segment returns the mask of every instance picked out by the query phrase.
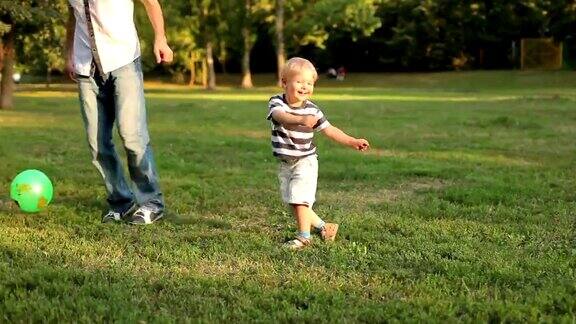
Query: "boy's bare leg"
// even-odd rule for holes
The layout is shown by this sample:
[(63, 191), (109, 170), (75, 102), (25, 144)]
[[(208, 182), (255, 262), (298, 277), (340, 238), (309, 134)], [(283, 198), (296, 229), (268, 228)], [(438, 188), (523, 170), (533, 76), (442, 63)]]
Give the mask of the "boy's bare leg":
[(316, 228), (319, 229), (325, 224), (323, 220), (311, 209), (313, 208), (308, 208), (309, 217), (311, 225)]
[(339, 225), (334, 223), (326, 223), (310, 208), (308, 208), (309, 218), (312, 226), (317, 229), (324, 240), (331, 241), (335, 239), (338, 229)]
[(311, 237), (310, 230), (311, 226), (309, 213), (308, 211), (309, 209), (307, 205), (290, 204), (297, 222), (298, 234), (296, 238), (285, 243), (284, 242), (284, 246), (290, 249), (299, 249), (303, 248), (311, 243)]
[(312, 226), (319, 230), (323, 240), (333, 241), (334, 240), (339, 227), (338, 224), (330, 223), (326, 223), (321, 219), (318, 216), (312, 209), (305, 205), (297, 205), (295, 204), (291, 205), (297, 222), (298, 232), (298, 237), (304, 238), (309, 245), (311, 225)]
[(293, 209), (294, 215), (296, 219), (299, 233), (310, 233), (311, 223), (310, 215), (309, 211), (310, 211), (309, 207), (305, 205), (297, 205), (293, 204), (295, 205), (291, 205)]

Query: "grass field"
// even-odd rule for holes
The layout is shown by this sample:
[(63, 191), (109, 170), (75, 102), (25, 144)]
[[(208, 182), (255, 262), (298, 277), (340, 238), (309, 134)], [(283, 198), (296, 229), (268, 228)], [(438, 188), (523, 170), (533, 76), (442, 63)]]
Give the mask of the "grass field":
[[(245, 321), (282, 322), (553, 322), (576, 323), (576, 176), (576, 79), (573, 72), (481, 72), (471, 73), (351, 75), (345, 83), (319, 81), (315, 97), (332, 123), (349, 133), (369, 139), (373, 149), (363, 155), (318, 137), (320, 168), (317, 213), (325, 219), (342, 224), (337, 242), (326, 244), (317, 239), (312, 248), (298, 252), (283, 251), (280, 244), (295, 233), (294, 221), (279, 199), (276, 174), (277, 165), (270, 153), (267, 99), (279, 90), (262, 80), (256, 90), (244, 91), (228, 87), (212, 92), (150, 83), (147, 94), (152, 142), (169, 211), (166, 220), (148, 227), (100, 223), (100, 213), (105, 209), (103, 184), (90, 160), (74, 88), (65, 86), (46, 91), (41, 87), (21, 85), (14, 110), (0, 112), (0, 322), (98, 322), (109, 321), (182, 322)], [(48, 173), (55, 185), (55, 199), (46, 211), (38, 214), (22, 214), (9, 202), (9, 183), (19, 171), (33, 167)]]

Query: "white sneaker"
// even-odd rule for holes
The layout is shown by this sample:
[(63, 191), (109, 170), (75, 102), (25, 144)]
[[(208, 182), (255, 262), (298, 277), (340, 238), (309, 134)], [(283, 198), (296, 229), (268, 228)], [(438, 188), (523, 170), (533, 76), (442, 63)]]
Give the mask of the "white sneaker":
[(141, 225), (151, 224), (156, 221), (163, 217), (163, 211), (153, 208), (144, 205), (140, 207), (129, 217), (128, 221), (130, 224)]

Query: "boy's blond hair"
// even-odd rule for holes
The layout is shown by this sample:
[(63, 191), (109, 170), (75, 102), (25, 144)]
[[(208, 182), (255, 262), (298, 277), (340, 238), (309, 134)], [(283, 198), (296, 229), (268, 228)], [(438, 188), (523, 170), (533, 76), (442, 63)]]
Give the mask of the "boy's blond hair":
[(315, 82), (319, 78), (316, 70), (313, 64), (309, 60), (299, 57), (293, 57), (288, 60), (285, 64), (282, 70), (281, 75), (281, 79), (284, 81), (293, 74), (298, 73), (304, 70), (310, 70), (313, 74)]

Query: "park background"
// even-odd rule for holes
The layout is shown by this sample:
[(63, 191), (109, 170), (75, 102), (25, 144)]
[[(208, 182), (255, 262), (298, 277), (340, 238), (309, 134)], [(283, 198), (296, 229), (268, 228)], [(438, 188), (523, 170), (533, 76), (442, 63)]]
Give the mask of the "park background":
[[(141, 40), (150, 131), (169, 212), (165, 220), (149, 227), (100, 224), (100, 214), (106, 207), (102, 182), (91, 164), (80, 117), (75, 84), (64, 77), (64, 45), (67, 1), (0, 1), (0, 19), (2, 75), (19, 74), (19, 78), (2, 78), (0, 89), (0, 322), (230, 322), (559, 322), (576, 323), (576, 229), (575, 220), (576, 80), (573, 73), (576, 6), (573, 1), (515, 0), (505, 1), (315, 0), (239, 1), (222, 0), (162, 1), (168, 40), (177, 57), (172, 65), (155, 65), (150, 45), (153, 35), (142, 5), (135, 1), (135, 16)], [(314, 98), (333, 123), (353, 135), (369, 139), (373, 148), (364, 154), (331, 143), (319, 134), (320, 168), (317, 213), (342, 225), (338, 240), (330, 245), (317, 240), (312, 248), (296, 253), (284, 251), (280, 244), (294, 234), (294, 222), (278, 197), (275, 160), (271, 155), (266, 117), (268, 97), (279, 92), (277, 71), (287, 57), (302, 55), (317, 64), (320, 74)], [(9, 199), (9, 183), (18, 172), (31, 168), (43, 170), (54, 182), (55, 198), (45, 211), (37, 214), (22, 214)], [(325, 70), (344, 65), (349, 72), (343, 82), (325, 77)], [(532, 41), (534, 51), (522, 46)]]
[[(328, 69), (343, 66), (350, 72), (397, 72), (534, 68), (572, 68), (576, 61), (576, 41), (573, 34), (576, 23), (576, 5), (569, 0), (446, 1), (384, 0), (332, 0), (310, 1), (284, 0), (203, 0), (187, 1), (162, 1), (168, 39), (175, 54), (173, 65), (157, 66), (150, 47), (153, 33), (143, 6), (136, 6), (136, 20), (141, 38), (144, 71), (149, 77), (158, 76), (172, 82), (214, 88), (220, 83), (217, 74), (240, 74), (241, 79), (234, 84), (246, 88), (253, 86), (251, 73), (275, 73), (289, 56), (302, 56), (311, 60), (323, 74)], [(52, 78), (63, 75), (64, 63), (65, 26), (67, 21), (67, 1), (19, 0), (1, 2), (0, 31), (5, 54), (0, 57), (4, 74), (17, 72), (23, 76), (21, 82), (53, 82)], [(528, 39), (539, 39), (545, 44), (537, 44), (535, 49), (521, 42)]]

